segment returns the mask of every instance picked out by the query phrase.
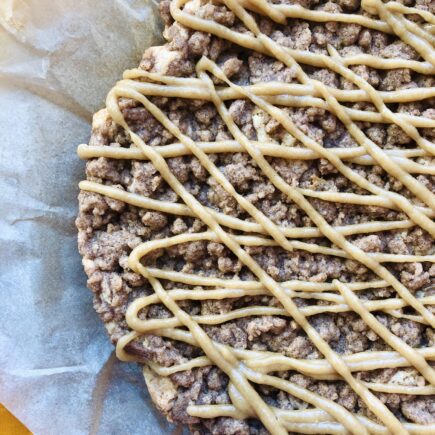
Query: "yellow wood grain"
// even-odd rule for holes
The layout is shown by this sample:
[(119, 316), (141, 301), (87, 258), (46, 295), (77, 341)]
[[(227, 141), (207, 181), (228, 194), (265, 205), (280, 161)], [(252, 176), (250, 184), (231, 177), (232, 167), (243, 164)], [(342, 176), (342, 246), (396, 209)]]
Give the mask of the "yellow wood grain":
[(31, 432), (9, 411), (0, 403), (0, 435), (31, 435)]

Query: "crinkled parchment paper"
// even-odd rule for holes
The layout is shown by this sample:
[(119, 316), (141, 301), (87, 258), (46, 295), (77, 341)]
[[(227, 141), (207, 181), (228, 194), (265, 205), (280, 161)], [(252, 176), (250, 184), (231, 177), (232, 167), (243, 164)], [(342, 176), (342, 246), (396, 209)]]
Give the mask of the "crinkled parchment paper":
[(115, 361), (112, 347), (94, 310), (77, 250), (74, 220), (77, 210), (77, 183), (84, 174), (84, 164), (76, 156), (76, 145), (89, 139), (91, 114), (103, 106), (105, 95), (126, 68), (136, 67), (145, 47), (158, 43), (161, 32), (156, 6), (148, 0), (0, 0), (0, 400), (36, 434), (168, 434), (174, 429), (152, 408), (139, 367)]

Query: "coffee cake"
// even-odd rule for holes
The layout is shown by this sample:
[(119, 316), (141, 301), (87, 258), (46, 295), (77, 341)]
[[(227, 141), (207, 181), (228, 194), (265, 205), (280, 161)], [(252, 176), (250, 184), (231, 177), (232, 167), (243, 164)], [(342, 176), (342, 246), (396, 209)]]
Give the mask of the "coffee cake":
[(167, 44), (147, 49), (138, 69), (129, 70), (108, 95), (106, 107), (95, 115), (90, 143), (79, 147), (79, 156), (86, 159), (86, 181), (80, 182), (79, 248), (96, 308), (117, 348), (118, 358), (142, 364), (148, 389), (158, 409), (171, 421), (186, 424), (197, 434), (368, 433), (433, 433), (435, 429), (434, 315), (435, 291), (435, 171), (434, 146), (435, 108), (435, 4), (424, 0), (396, 2), (341, 0), (327, 2), (319, 0), (163, 0), (160, 5)]

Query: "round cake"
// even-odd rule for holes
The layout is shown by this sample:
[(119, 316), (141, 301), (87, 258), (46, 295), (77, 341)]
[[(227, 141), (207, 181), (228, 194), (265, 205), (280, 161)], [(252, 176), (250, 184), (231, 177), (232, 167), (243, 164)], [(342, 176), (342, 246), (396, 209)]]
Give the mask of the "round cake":
[(188, 425), (193, 434), (427, 434), (435, 434), (435, 221), (435, 2), (428, 0), (405, 1), (357, 0), (164, 0), (159, 3), (167, 44), (147, 49), (138, 69), (128, 70), (107, 96), (106, 108), (95, 114), (89, 144), (79, 146), (78, 155), (86, 161), (86, 180), (80, 183), (78, 227), (78, 242), (95, 307), (116, 347), (118, 359), (140, 363), (153, 403), (172, 422)]

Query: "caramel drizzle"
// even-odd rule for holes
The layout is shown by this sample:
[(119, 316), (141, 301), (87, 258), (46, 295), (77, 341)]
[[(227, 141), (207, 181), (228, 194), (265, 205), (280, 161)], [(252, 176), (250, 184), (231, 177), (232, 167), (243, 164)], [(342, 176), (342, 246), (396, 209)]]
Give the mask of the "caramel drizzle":
[[(78, 152), (81, 158), (105, 157), (122, 159), (147, 160), (140, 150), (132, 148), (118, 148), (103, 146), (97, 146), (79, 145)], [(316, 158), (316, 154), (307, 152), (308, 150), (301, 148), (283, 148), (273, 143), (265, 144), (258, 143), (257, 146), (261, 151), (263, 155), (291, 159), (310, 160)], [(404, 156), (411, 154), (413, 150), (411, 152), (397, 150), (397, 155), (391, 152), (387, 152), (387, 154), (393, 154), (391, 158), (410, 173), (435, 175), (435, 165), (422, 165)], [(362, 155), (364, 151), (356, 148), (330, 149), (334, 153), (351, 163), (355, 163), (361, 165), (374, 165), (375, 163), (371, 156)], [(172, 144), (164, 146), (156, 146), (155, 148), (161, 150), (161, 155), (165, 157), (173, 157), (182, 156), (190, 154), (188, 149), (182, 144)], [(224, 141), (219, 144), (218, 153), (229, 152), (244, 152), (243, 148), (237, 143), (233, 141)], [(208, 153), (212, 152), (214, 143), (198, 143), (201, 149)]]
[[(435, 145), (420, 135), (417, 128), (434, 128), (435, 122), (429, 118), (393, 113), (385, 103), (416, 101), (434, 96), (434, 88), (423, 88), (381, 93), (349, 69), (349, 65), (366, 65), (382, 69), (409, 68), (424, 74), (435, 73), (433, 26), (435, 19), (431, 14), (393, 2), (383, 3), (379, 0), (363, 1), (361, 6), (380, 20), (352, 14), (330, 14), (323, 11), (310, 11), (294, 5), (272, 5), (263, 0), (223, 0), (225, 4), (252, 33), (241, 34), (216, 23), (192, 15), (181, 9), (189, 0), (174, 0), (171, 4), (172, 17), (184, 26), (216, 35), (233, 43), (274, 57), (295, 70), (299, 84), (268, 83), (251, 86), (237, 86), (209, 59), (203, 57), (197, 65), (197, 78), (176, 78), (138, 70), (129, 70), (108, 95), (107, 108), (111, 118), (128, 132), (135, 147), (127, 148), (79, 146), (79, 154), (82, 158), (105, 157), (119, 159), (150, 160), (184, 204), (155, 200), (90, 181), (82, 181), (79, 188), (144, 208), (182, 216), (196, 216), (210, 229), (203, 233), (187, 234), (145, 242), (134, 249), (129, 258), (129, 267), (147, 279), (154, 290), (154, 294), (136, 299), (127, 309), (126, 320), (132, 331), (117, 342), (117, 356), (124, 360), (135, 360), (124, 350), (127, 344), (148, 332), (200, 347), (205, 355), (171, 367), (160, 367), (153, 363), (147, 363), (157, 374), (164, 376), (198, 367), (215, 365), (228, 375), (230, 381), (228, 391), (232, 405), (189, 406), (188, 413), (203, 418), (230, 416), (236, 418), (257, 417), (273, 435), (295, 431), (307, 433), (427, 433), (435, 427), (401, 423), (371, 391), (401, 394), (426, 395), (435, 393), (435, 372), (427, 361), (435, 359), (435, 348), (413, 349), (383, 326), (370, 312), (383, 311), (392, 316), (409, 319), (434, 327), (435, 317), (427, 307), (434, 304), (435, 297), (417, 298), (380, 263), (387, 262), (435, 261), (435, 256), (399, 255), (365, 252), (346, 240), (344, 236), (420, 226), (435, 237), (435, 195), (410, 174), (434, 174), (434, 166), (413, 162), (412, 157), (429, 157), (435, 155)], [(359, 24), (365, 27), (395, 34), (419, 53), (424, 62), (364, 55), (342, 58), (333, 47), (328, 47), (329, 56), (283, 47), (261, 33), (249, 10), (265, 15), (281, 24), (289, 17), (321, 22), (333, 21)], [(212, 341), (200, 325), (217, 325), (241, 317), (265, 315), (291, 317), (305, 332), (325, 359), (308, 361), (289, 358), (276, 353), (241, 350)], [(294, 281), (279, 283), (272, 279), (246, 251), (242, 246), (278, 246), (289, 251), (294, 249), (358, 260), (381, 279), (368, 283), (321, 283)], [(208, 153), (247, 152), (272, 184), (305, 212), (317, 226), (310, 228), (288, 228), (277, 225), (235, 190), (222, 173), (208, 157)], [(218, 241), (225, 244), (256, 277), (258, 281), (225, 280), (145, 267), (140, 261), (143, 256), (157, 249), (198, 240)], [(354, 311), (395, 351), (389, 352), (368, 352), (343, 357), (334, 352), (310, 324), (307, 318), (318, 313)], [(183, 133), (147, 96), (198, 98), (212, 102), (235, 140), (209, 143), (197, 143)], [(264, 156), (282, 157), (289, 160), (325, 158), (352, 182), (367, 191), (367, 195), (333, 192), (319, 192), (292, 187), (282, 180)], [(191, 195), (171, 172), (165, 158), (193, 154), (208, 172), (255, 221), (244, 221), (203, 206)], [(333, 112), (360, 146), (349, 149), (325, 149), (301, 131), (284, 111), (276, 106), (317, 107)], [(224, 100), (246, 98), (279, 122), (293, 139), (302, 143), (305, 148), (285, 147), (279, 144), (250, 141), (239, 129), (229, 114)], [(352, 414), (335, 402), (269, 373), (283, 370), (295, 370), (317, 379), (346, 381), (384, 425)], [(338, 227), (331, 227), (308, 201), (307, 196), (340, 203), (375, 205), (404, 212), (409, 219), (390, 222), (374, 222)], [(136, 99), (180, 142), (152, 148), (128, 127), (117, 101), (122, 97)], [(282, 307), (252, 306), (219, 315), (191, 316), (180, 308), (176, 301), (235, 298), (255, 295), (274, 295)], [(412, 150), (383, 150), (367, 137), (354, 121), (391, 123), (400, 127), (419, 147)], [(365, 383), (355, 378), (352, 373), (386, 367), (415, 367), (429, 384), (423, 386)], [(367, 165), (378, 165), (408, 188), (424, 206), (416, 206), (403, 196), (378, 187), (365, 179), (346, 165), (344, 161)], [(311, 404), (315, 408), (305, 411), (286, 411), (267, 406), (251, 383), (270, 385)], [(355, 84), (360, 89), (349, 91), (332, 89), (306, 75), (299, 63), (328, 68)], [(399, 296), (388, 300), (361, 301), (355, 293), (359, 290), (392, 286)], [(173, 318), (140, 320), (139, 313), (150, 305), (162, 302), (173, 314)], [(161, 279), (187, 284), (215, 287), (209, 290), (163, 289)], [(341, 102), (368, 101), (376, 107), (377, 113), (345, 108)], [(292, 239), (326, 236), (337, 248), (332, 248)], [(297, 307), (293, 298), (317, 299), (331, 304)], [(408, 20), (405, 15), (418, 13), (429, 25), (421, 27)], [(259, 234), (234, 236), (225, 231), (223, 227)], [(400, 310), (408, 305), (415, 308), (417, 315), (403, 315)], [(226, 87), (216, 88), (210, 78), (210, 74), (225, 82)], [(141, 82), (143, 77), (156, 83)]]

